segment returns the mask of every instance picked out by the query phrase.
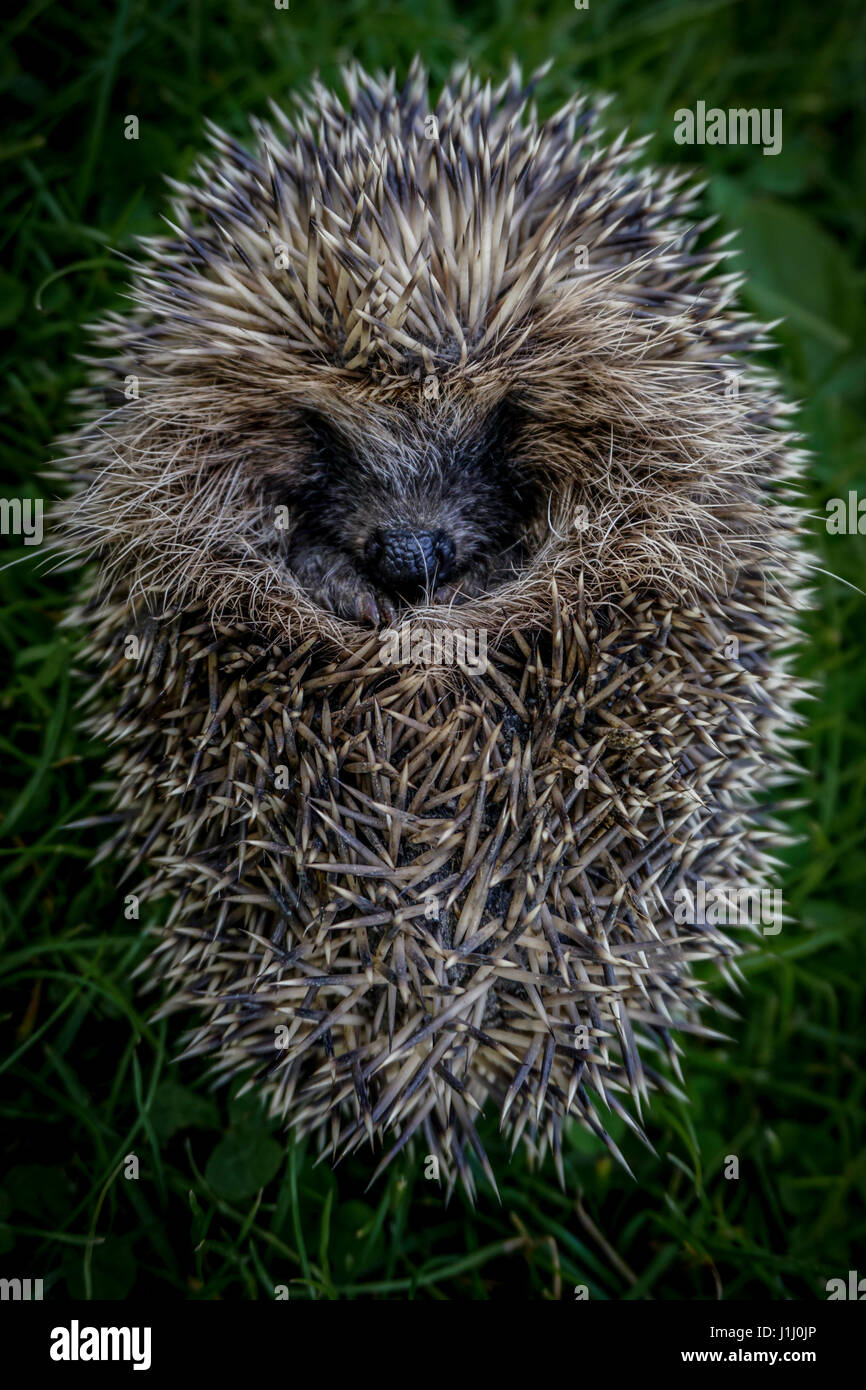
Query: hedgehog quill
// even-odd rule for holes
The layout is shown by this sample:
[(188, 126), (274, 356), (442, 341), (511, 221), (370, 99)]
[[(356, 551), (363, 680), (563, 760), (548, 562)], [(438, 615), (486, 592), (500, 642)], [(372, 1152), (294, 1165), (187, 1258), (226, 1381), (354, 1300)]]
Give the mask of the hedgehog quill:
[[(583, 93), (543, 124), (517, 70), (495, 90), (462, 67), (431, 107), (426, 74), (416, 61), (405, 85), (349, 67), (343, 101), (316, 81), (290, 114), (254, 122), (250, 148), (211, 127), (212, 153), (174, 193), (168, 233), (144, 241), (127, 311), (101, 323), (79, 430), (65, 444), (64, 544), (91, 576), (73, 622), (86, 632), (91, 728), (106, 740), (119, 830), (106, 846), (143, 902), (171, 904), (146, 966), (165, 1012), (194, 1011), (187, 1053), (207, 1059), (218, 1078), (245, 1077), (278, 1116), (335, 1160), (370, 1143), (380, 1170), (411, 1142), (438, 1158), (447, 1184), (474, 1191), (477, 1164), (496, 1185), (478, 1133), (478, 1116), (492, 1114), (539, 1161), (550, 1152), (562, 1180), (565, 1122), (582, 1121), (625, 1163), (604, 1123), (614, 1113), (641, 1139), (652, 1090), (677, 1088), (682, 1034), (710, 1035), (698, 963), (712, 961), (729, 982), (755, 925), (682, 919), (674, 905), (732, 885), (769, 886), (783, 838), (778, 787), (790, 775), (798, 611), (806, 601), (796, 437), (774, 379), (759, 365), (766, 334), (740, 307), (723, 240), (708, 244), (690, 177), (641, 165), (643, 141), (605, 140), (601, 101)], [(484, 662), (458, 659), (466, 633), (484, 633)]]

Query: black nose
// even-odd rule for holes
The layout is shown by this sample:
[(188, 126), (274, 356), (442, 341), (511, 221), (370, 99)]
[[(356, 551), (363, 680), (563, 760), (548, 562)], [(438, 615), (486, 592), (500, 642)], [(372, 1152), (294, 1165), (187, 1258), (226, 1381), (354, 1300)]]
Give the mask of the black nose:
[(384, 584), (395, 589), (424, 587), (435, 579), (440, 582), (449, 578), (453, 571), (455, 559), (455, 547), (452, 538), (443, 530), (431, 531), (400, 529), (378, 529), (367, 539), (365, 555), (368, 566)]

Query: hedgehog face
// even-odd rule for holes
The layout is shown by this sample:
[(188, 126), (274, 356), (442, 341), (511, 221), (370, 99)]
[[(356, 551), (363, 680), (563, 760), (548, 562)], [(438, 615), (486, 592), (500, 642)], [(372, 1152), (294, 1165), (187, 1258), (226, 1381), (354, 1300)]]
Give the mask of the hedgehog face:
[(540, 491), (533, 477), (517, 465), (517, 411), (504, 400), (479, 421), (452, 411), (421, 412), (412, 408), (366, 413), (362, 427), (350, 417), (340, 426), (320, 414), (306, 413), (300, 459), (288, 478), (277, 481), (275, 493), (288, 502), (292, 521), (286, 549), (286, 567), (314, 602), (345, 618), (371, 622), (392, 618), (403, 604), (459, 602), (520, 571), (538, 510)]
[(116, 579), (155, 608), (204, 599), (214, 620), (238, 615), (274, 632), (326, 636), (351, 647), (361, 624), (378, 623), (406, 604), (438, 619), (487, 629), (530, 628), (546, 621), (550, 588), (604, 602), (617, 592), (664, 592), (677, 599), (731, 585), (745, 557), (760, 554), (772, 525), (761, 499), (761, 474), (771, 462), (777, 400), (758, 372), (730, 391), (737, 350), (761, 336), (727, 310), (731, 277), (704, 278), (726, 252), (703, 247), (684, 177), (634, 167), (641, 143), (601, 148), (598, 109), (582, 96), (540, 126), (516, 74), (495, 93), (473, 79), (444, 91), (432, 112), (424, 74), (416, 68), (404, 89), (350, 70), (348, 110), (318, 84), (294, 121), (278, 113), (274, 127), (255, 122), (255, 151), (214, 130), (215, 153), (177, 193), (172, 236), (151, 239), (133, 291), (134, 311), (102, 325), (100, 391), (111, 385), (118, 406), (75, 440), (86, 482), (69, 513), (69, 531), (99, 557), (107, 589)]

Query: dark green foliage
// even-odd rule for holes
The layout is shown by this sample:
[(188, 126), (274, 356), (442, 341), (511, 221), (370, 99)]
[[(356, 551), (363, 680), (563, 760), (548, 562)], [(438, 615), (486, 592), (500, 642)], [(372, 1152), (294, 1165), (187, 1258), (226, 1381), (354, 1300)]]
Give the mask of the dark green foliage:
[[(92, 863), (104, 830), (64, 826), (105, 812), (98, 750), (84, 747), (75, 727), (74, 641), (57, 629), (74, 576), (40, 569), (39, 551), (3, 536), (0, 581), (3, 783), (0, 900), (3, 964), (0, 1202), (1, 1273), (45, 1278), (47, 1297), (269, 1298), (280, 1284), (295, 1298), (569, 1298), (576, 1283), (598, 1298), (823, 1298), (826, 1279), (847, 1274), (866, 1249), (863, 1012), (866, 765), (864, 626), (866, 538), (825, 535), (825, 501), (854, 489), (866, 498), (864, 278), (866, 151), (860, 106), (866, 29), (859, 0), (762, 6), (731, 0), (596, 0), (579, 12), (567, 0), (302, 4), (280, 12), (267, 0), (121, 0), (117, 6), (31, 2), (7, 24), (0, 74), (5, 107), (0, 204), (5, 267), (0, 277), (3, 497), (51, 495), (39, 478), (55, 435), (70, 422), (66, 393), (80, 382), (83, 326), (122, 294), (126, 268), (111, 250), (131, 251), (134, 234), (154, 231), (164, 206), (161, 173), (185, 174), (201, 145), (205, 115), (242, 135), (246, 114), (284, 96), (317, 66), (330, 83), (343, 59), (403, 67), (419, 49), (440, 79), (457, 56), (496, 76), (515, 52), (526, 67), (556, 59), (539, 98), (549, 111), (584, 79), (617, 94), (608, 123), (656, 134), (649, 151), (656, 160), (701, 162), (711, 180), (707, 198), (726, 230), (740, 226), (750, 305), (769, 319), (784, 316), (776, 361), (814, 455), (808, 488), (823, 569), (802, 672), (824, 682), (808, 724), (799, 847), (789, 854), (785, 903), (795, 920), (747, 963), (740, 1021), (726, 1046), (691, 1045), (687, 1062), (690, 1105), (658, 1100), (649, 1123), (656, 1158), (609, 1124), (636, 1172), (636, 1184), (576, 1128), (566, 1155), (567, 1192), (501, 1150), (494, 1115), (484, 1121), (485, 1144), (503, 1188), (500, 1208), (482, 1181), (474, 1213), (458, 1193), (447, 1210), (417, 1154), (368, 1191), (369, 1166), (355, 1158), (335, 1176), (264, 1123), (252, 1102), (211, 1095), (198, 1065), (172, 1065), (180, 1034), (176, 1023), (153, 1025), (130, 977), (148, 949), (141, 922), (124, 920), (120, 866)], [(696, 104), (782, 108), (784, 149), (775, 159), (752, 147), (681, 149), (673, 143), (674, 110)], [(132, 112), (142, 122), (139, 142), (123, 139), (123, 118)], [(727, 1154), (740, 1156), (739, 1181), (724, 1179)], [(122, 1176), (127, 1154), (140, 1160), (139, 1181)]]

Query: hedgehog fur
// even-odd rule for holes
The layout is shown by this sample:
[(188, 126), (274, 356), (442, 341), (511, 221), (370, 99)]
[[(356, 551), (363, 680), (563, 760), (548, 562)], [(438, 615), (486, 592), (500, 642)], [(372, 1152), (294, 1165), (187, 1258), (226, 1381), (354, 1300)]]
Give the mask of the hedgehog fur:
[[(473, 1192), (473, 1153), (492, 1182), (476, 1119), (491, 1111), (536, 1158), (551, 1150), (561, 1176), (563, 1122), (581, 1120), (618, 1154), (603, 1119), (614, 1112), (639, 1136), (651, 1089), (675, 1087), (682, 1034), (708, 1034), (699, 962), (714, 962), (730, 982), (751, 930), (677, 921), (673, 902), (705, 885), (771, 883), (782, 838), (777, 787), (790, 774), (798, 610), (806, 603), (796, 437), (774, 380), (759, 364), (767, 333), (739, 307), (723, 241), (708, 244), (689, 177), (641, 165), (642, 141), (604, 140), (600, 101), (582, 93), (542, 124), (516, 68), (497, 90), (460, 68), (431, 108), (425, 71), (416, 61), (405, 85), (349, 67), (345, 103), (316, 81), (293, 114), (253, 123), (253, 148), (211, 127), (212, 153), (174, 193), (168, 234), (144, 240), (127, 312), (100, 323), (80, 428), (65, 443), (64, 547), (90, 576), (73, 622), (86, 631), (91, 729), (110, 742), (109, 774), (120, 827), (104, 850), (123, 862), (126, 891), (171, 905), (146, 966), (167, 1011), (197, 1011), (186, 1054), (209, 1058), (217, 1076), (256, 1084), (271, 1110), (333, 1157), (386, 1140), (380, 1168), (415, 1138)], [(369, 577), (369, 523), (393, 513), (403, 526), (442, 524), (454, 535), (452, 584), (425, 583), (408, 603)], [(486, 662), (442, 658), (470, 630), (486, 638)], [(396, 625), (411, 641), (386, 660), (384, 638)]]

